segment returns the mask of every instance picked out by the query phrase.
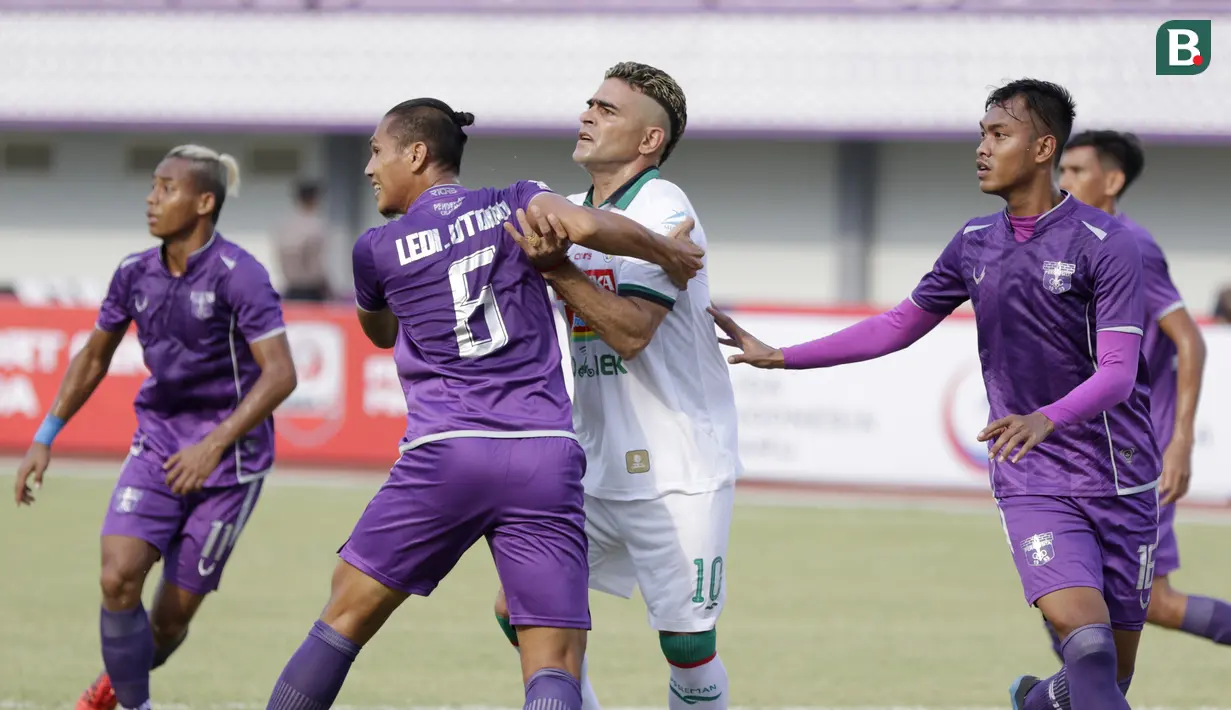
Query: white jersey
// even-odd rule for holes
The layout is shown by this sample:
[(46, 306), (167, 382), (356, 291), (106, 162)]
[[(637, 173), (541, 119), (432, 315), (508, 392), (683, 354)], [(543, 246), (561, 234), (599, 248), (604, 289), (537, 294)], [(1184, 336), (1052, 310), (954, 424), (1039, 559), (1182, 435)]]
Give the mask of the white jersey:
[[(707, 272), (704, 267), (683, 292), (673, 286), (662, 268), (641, 260), (608, 255), (575, 245), (570, 250), (571, 261), (601, 287), (623, 296), (641, 298), (671, 309), (645, 349), (634, 359), (623, 361), (583, 320), (557, 298), (567, 324), (573, 376), (574, 426), (587, 456), (587, 471), (583, 480), (586, 493), (595, 498), (611, 500), (645, 500), (671, 493), (703, 493), (731, 485), (742, 471), (737, 444), (737, 417), (728, 367), (716, 340), (713, 318), (706, 312), (710, 301)], [(691, 238), (704, 248), (706, 236), (686, 195), (675, 184), (659, 178), (656, 168), (639, 174), (600, 207), (626, 216), (664, 236), (688, 216), (697, 221)], [(590, 205), (588, 192), (568, 197), (573, 203)]]

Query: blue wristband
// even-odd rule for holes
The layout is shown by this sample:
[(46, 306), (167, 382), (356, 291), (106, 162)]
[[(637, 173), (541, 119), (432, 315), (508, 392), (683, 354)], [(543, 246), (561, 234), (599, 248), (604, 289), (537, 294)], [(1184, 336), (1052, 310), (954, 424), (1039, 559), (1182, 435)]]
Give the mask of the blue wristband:
[(43, 445), (50, 446), (65, 424), (64, 420), (50, 413), (46, 416), (34, 437), (34, 441)]

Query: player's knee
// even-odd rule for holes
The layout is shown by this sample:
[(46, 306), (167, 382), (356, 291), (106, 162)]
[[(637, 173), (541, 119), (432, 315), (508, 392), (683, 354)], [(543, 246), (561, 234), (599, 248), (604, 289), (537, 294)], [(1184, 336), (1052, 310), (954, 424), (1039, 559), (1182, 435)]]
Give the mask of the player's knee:
[(660, 647), (667, 661), (672, 665), (680, 667), (694, 667), (704, 664), (716, 656), (716, 630), (712, 629), (707, 631), (694, 633), (683, 633), (659, 632)]
[[(1064, 639), (1063, 654), (1066, 665), (1088, 667), (1116, 667), (1118, 671), (1123, 670), (1117, 662), (1117, 650), (1113, 636), (1104, 625), (1093, 625), (1077, 629)], [(1127, 671), (1131, 673), (1131, 666)]]
[(1186, 609), (1187, 596), (1173, 588), (1163, 579), (1156, 579), (1152, 588), (1150, 601), (1147, 613), (1147, 621), (1152, 624), (1168, 628), (1176, 629), (1181, 626)]
[(143, 576), (132, 571), (119, 564), (104, 565), (100, 575), (100, 586), (105, 605), (110, 609), (115, 610), (132, 608), (140, 604), (143, 581)]
[(151, 630), (155, 640), (155, 645), (161, 647), (176, 643), (181, 637), (186, 636), (189, 623), (189, 618), (171, 618), (166, 615), (151, 614), (150, 619)]
[(320, 616), (320, 620), (338, 633), (359, 646), (365, 645), (383, 625), (408, 594), (387, 587), (342, 561), (335, 572), (330, 599)]

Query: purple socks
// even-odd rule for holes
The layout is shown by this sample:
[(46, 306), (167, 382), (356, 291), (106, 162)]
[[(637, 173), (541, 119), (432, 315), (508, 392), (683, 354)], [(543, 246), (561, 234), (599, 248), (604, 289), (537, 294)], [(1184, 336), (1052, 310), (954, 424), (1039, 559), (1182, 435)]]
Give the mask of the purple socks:
[(1117, 683), (1117, 665), (1114, 638), (1110, 625), (1092, 624), (1075, 629), (1061, 644), (1061, 654), (1065, 664), (1057, 674), (1038, 683), (1027, 694), (1022, 710), (1070, 710), (1074, 707), (1084, 710), (1130, 710), (1121, 687), (1127, 690), (1128, 680)]
[(278, 679), (267, 706), (267, 710), (324, 710), (332, 706), (360, 649), (358, 645), (347, 639), (322, 621), (317, 620), (303, 643), (291, 658)]
[(1188, 633), (1210, 639), (1216, 643), (1226, 645), (1231, 644), (1231, 604), (1220, 600), (1197, 596), (1189, 596), (1184, 617), (1180, 628)]
[(582, 705), (581, 690), (579, 680), (562, 669), (544, 668), (532, 675), (526, 684), (524, 710), (580, 710)]
[(100, 618), (100, 633), (104, 666), (111, 680), (119, 706), (127, 710), (148, 707), (150, 698), (149, 677), (155, 653), (154, 640), (147, 615), (142, 605), (138, 604), (134, 609), (114, 613), (102, 608)]

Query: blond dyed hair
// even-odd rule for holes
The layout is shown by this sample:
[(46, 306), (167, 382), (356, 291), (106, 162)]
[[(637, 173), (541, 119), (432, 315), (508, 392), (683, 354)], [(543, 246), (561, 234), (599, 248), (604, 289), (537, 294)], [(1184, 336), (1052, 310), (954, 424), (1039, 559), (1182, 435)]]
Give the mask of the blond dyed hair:
[(215, 198), (215, 207), (212, 218), (216, 223), (227, 196), (238, 196), (240, 185), (240, 168), (237, 160), (229, 154), (219, 152), (207, 147), (195, 144), (186, 144), (172, 148), (163, 159), (179, 159), (189, 161), (192, 165), (192, 172), (201, 191), (212, 193)]
[(622, 62), (607, 70), (604, 79), (620, 79), (637, 91), (652, 99), (663, 108), (669, 119), (669, 134), (659, 164), (664, 164), (685, 132), (687, 121), (687, 108), (685, 94), (677, 82), (664, 71), (649, 65), (635, 62)]

